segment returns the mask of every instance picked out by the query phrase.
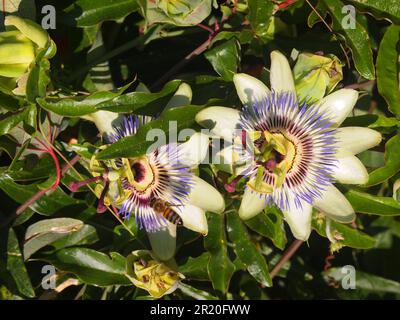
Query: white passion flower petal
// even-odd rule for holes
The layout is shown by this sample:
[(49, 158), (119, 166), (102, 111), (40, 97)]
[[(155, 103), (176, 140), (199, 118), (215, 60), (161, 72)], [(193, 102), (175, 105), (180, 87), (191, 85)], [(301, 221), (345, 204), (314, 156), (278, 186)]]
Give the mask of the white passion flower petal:
[(191, 167), (196, 166), (203, 162), (207, 154), (209, 147), (209, 137), (205, 134), (197, 132), (191, 136), (189, 140), (184, 143), (180, 144), (180, 156), (179, 160), (181, 163)]
[(290, 200), (290, 205), (288, 206), (289, 210), (283, 210), (284, 217), (290, 228), (295, 238), (303, 241), (307, 241), (311, 232), (312, 207), (310, 204), (304, 201), (300, 200), (299, 199), (300, 203), (296, 205), (293, 200)]
[(184, 226), (185, 227), (193, 231), (198, 232), (206, 236), (208, 232), (208, 226), (205, 211), (196, 206), (188, 204), (181, 207), (176, 207), (176, 211), (181, 218)]
[(380, 133), (374, 130), (368, 128), (360, 127), (345, 127), (336, 129), (335, 138), (338, 140), (337, 145), (338, 148), (337, 153), (338, 156), (349, 153), (354, 155), (374, 147), (380, 144), (382, 137)]
[(291, 69), (289, 63), (287, 59), (281, 52), (277, 51), (272, 51), (270, 55), (271, 57), (270, 80), (271, 85), (271, 89), (277, 92), (288, 91), (295, 92), (295, 86), (293, 77)]
[(114, 126), (120, 124), (121, 120), (121, 118), (118, 113), (116, 113), (108, 111), (101, 110), (84, 116), (82, 116), (83, 119), (88, 120), (94, 123), (99, 131), (101, 135), (105, 135), (106, 136), (114, 132)]
[(192, 92), (191, 88), (188, 84), (184, 83), (182, 83), (177, 90), (168, 103), (164, 110), (165, 110), (176, 107), (189, 105), (191, 103), (192, 97)]
[(217, 213), (222, 213), (225, 209), (225, 204), (224, 199), (217, 189), (212, 186), (200, 178), (194, 175), (193, 180), (193, 184), (192, 188), (188, 197), (188, 202), (193, 205), (198, 207), (206, 211)]
[(321, 112), (326, 114), (329, 118), (336, 126), (340, 126), (341, 124), (351, 112), (357, 101), (358, 97), (358, 91), (351, 89), (341, 89), (334, 92), (323, 98), (318, 104), (319, 109)]
[(240, 112), (234, 109), (225, 107), (216, 107), (209, 107), (201, 111), (197, 114), (195, 118), (196, 122), (205, 128), (210, 129), (212, 133), (216, 135), (221, 137), (226, 140), (231, 141), (233, 140), (235, 132), (239, 127), (240, 121)]
[(234, 75), (233, 80), (237, 93), (241, 102), (245, 105), (250, 103), (251, 104), (255, 102), (261, 101), (266, 98), (270, 91), (266, 85), (261, 81), (249, 75), (243, 73), (239, 73)]
[(253, 191), (249, 188), (246, 188), (245, 192), (244, 192), (243, 196), (239, 210), (239, 215), (241, 219), (246, 220), (250, 219), (254, 217), (266, 208), (267, 204), (265, 197), (258, 193)]
[(155, 232), (149, 232), (147, 233), (152, 249), (154, 253), (160, 260), (165, 261), (169, 260), (174, 256), (176, 249), (176, 225), (166, 221), (166, 227), (162, 229)]
[(368, 173), (365, 167), (359, 159), (356, 156), (350, 155), (338, 158), (337, 160), (336, 166), (332, 168), (333, 170), (332, 175), (334, 179), (341, 183), (348, 184), (364, 184), (368, 182)]
[(315, 199), (314, 203), (314, 207), (319, 210), (323, 212), (325, 215), (334, 220), (343, 223), (348, 223), (352, 222), (355, 218), (355, 213), (350, 203), (340, 191), (334, 186), (331, 183), (322, 193), (321, 197)]

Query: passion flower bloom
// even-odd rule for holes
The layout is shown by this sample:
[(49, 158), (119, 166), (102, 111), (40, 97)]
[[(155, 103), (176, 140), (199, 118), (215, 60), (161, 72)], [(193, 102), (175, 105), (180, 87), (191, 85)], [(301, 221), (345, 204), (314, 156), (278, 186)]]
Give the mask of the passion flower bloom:
[[(140, 157), (115, 159), (101, 163), (93, 158), (91, 162), (91, 170), (94, 177), (86, 181), (76, 183), (72, 186), (74, 190), (88, 182), (97, 181), (96, 192), (100, 199), (98, 210), (105, 211), (107, 205), (111, 204), (119, 208), (119, 214), (124, 218), (128, 219), (132, 217), (136, 219), (138, 226), (146, 230), (154, 251), (160, 260), (169, 260), (175, 252), (177, 224), (171, 222), (162, 215), (166, 207), (172, 210), (175, 217), (187, 228), (205, 235), (209, 232), (205, 211), (220, 213), (224, 211), (225, 205), (223, 197), (215, 188), (194, 174), (193, 169), (205, 159), (209, 144), (209, 137), (201, 133), (194, 133), (189, 140), (183, 143), (170, 143), (157, 148)], [(142, 125), (152, 119), (148, 117), (131, 116), (125, 117), (117, 126), (115, 117), (103, 117), (104, 114), (97, 114), (93, 121), (105, 136), (108, 143), (114, 143), (126, 137), (135, 135), (137, 131)], [(183, 84), (168, 104), (167, 108), (173, 107), (182, 100), (184, 94), (190, 101), (191, 93), (190, 86)], [(157, 203), (162, 204), (164, 208), (155, 207)]]
[[(356, 127), (338, 128), (352, 110), (358, 98), (358, 92), (351, 89), (341, 89), (327, 96), (314, 104), (300, 103), (296, 94), (294, 82), (288, 60), (279, 52), (274, 50), (271, 54), (270, 90), (260, 81), (246, 74), (236, 74), (233, 80), (240, 99), (245, 106), (242, 111), (224, 107), (210, 107), (200, 112), (196, 117), (197, 122), (233, 144), (220, 151), (216, 156), (224, 161), (223, 169), (237, 176), (233, 183), (241, 178), (248, 178), (238, 215), (243, 219), (250, 219), (263, 210), (266, 206), (274, 204), (280, 208), (295, 237), (301, 240), (307, 240), (311, 231), (312, 207), (316, 208), (330, 218), (343, 223), (348, 223), (354, 221), (355, 213), (350, 203), (334, 185), (335, 181), (347, 184), (362, 184), (368, 181), (368, 171), (355, 155), (380, 143), (381, 135), (377, 132), (368, 128)], [(228, 190), (234, 189), (232, 185), (228, 185)]]
[[(166, 204), (176, 212), (182, 220), (183, 225), (194, 231), (207, 234), (207, 224), (204, 210), (221, 212), (224, 208), (222, 198), (216, 189), (196, 176), (191, 170), (191, 166), (186, 161), (185, 150), (190, 149), (190, 145), (198, 141), (197, 134), (185, 144), (177, 144), (173, 143), (162, 146), (143, 156), (130, 159), (117, 159), (115, 163), (116, 167), (125, 170), (121, 186), (128, 194), (120, 209), (120, 214), (125, 218), (129, 218), (133, 213), (139, 226), (150, 232), (156, 232), (166, 227), (169, 221), (157, 212), (151, 203), (153, 199), (160, 200)], [(115, 133), (109, 136), (109, 141), (113, 143), (125, 137), (134, 135), (143, 123), (142, 118), (134, 116), (125, 117), (123, 124), (115, 129)], [(209, 204), (209, 196), (213, 198), (213, 194), (217, 198), (216, 204)]]

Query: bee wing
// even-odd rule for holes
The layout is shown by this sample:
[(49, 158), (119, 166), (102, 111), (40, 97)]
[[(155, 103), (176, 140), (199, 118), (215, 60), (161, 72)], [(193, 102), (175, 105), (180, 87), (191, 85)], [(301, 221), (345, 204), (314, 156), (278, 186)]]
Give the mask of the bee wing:
[(168, 206), (173, 207), (181, 207), (186, 205), (183, 204), (178, 204), (176, 205), (168, 203), (167, 202)]

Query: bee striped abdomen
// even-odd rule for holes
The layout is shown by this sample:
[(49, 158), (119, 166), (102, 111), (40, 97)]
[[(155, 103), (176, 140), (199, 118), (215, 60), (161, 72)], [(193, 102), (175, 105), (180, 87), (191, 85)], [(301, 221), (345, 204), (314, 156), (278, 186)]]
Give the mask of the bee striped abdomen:
[(168, 207), (164, 210), (163, 215), (163, 217), (170, 222), (177, 225), (181, 225), (182, 224), (182, 220), (180, 216), (174, 210), (169, 207)]

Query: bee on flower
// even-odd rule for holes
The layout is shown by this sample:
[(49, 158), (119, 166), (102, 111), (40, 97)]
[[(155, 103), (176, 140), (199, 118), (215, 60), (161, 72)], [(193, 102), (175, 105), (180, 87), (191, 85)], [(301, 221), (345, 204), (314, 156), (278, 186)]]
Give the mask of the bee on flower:
[[(138, 226), (146, 231), (155, 252), (160, 260), (169, 260), (175, 252), (176, 232), (177, 226), (181, 225), (196, 232), (205, 235), (209, 232), (205, 212), (223, 213), (225, 206), (224, 199), (215, 188), (194, 174), (194, 169), (206, 157), (209, 144), (209, 137), (200, 133), (194, 133), (189, 140), (183, 143), (170, 143), (158, 147), (141, 156), (130, 158), (121, 158), (103, 161), (98, 161), (94, 156), (91, 161), (90, 167), (93, 177), (85, 181), (74, 182), (70, 187), (73, 191), (88, 183), (96, 182), (95, 192), (99, 199), (97, 210), (103, 213), (110, 204), (119, 209), (118, 214), (125, 219), (134, 218)], [(126, 137), (135, 135), (140, 127), (152, 120), (150, 117), (130, 115), (124, 116), (122, 121), (105, 132), (107, 144), (112, 144)], [(191, 88), (185, 85), (175, 94), (181, 96), (183, 88), (187, 90)], [(109, 125), (99, 124), (95, 122), (98, 128), (109, 128)], [(108, 121), (113, 118), (106, 118), (96, 117), (104, 121)], [(171, 108), (171, 103), (166, 106)]]

